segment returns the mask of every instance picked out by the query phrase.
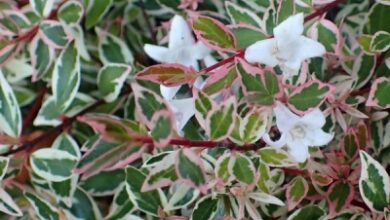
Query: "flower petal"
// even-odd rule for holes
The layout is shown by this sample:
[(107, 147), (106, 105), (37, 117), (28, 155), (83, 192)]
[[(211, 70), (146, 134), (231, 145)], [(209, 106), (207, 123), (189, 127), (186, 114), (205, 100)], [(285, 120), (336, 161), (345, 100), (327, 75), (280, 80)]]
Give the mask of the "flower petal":
[(158, 62), (163, 63), (167, 62), (167, 58), (169, 55), (169, 49), (165, 47), (148, 44), (145, 44), (144, 46), (144, 50), (146, 54), (154, 60)]
[(301, 122), (307, 125), (311, 128), (322, 128), (326, 122), (324, 113), (318, 108), (316, 108), (305, 115), (301, 118)]
[(279, 139), (275, 141), (273, 141), (270, 137), (268, 133), (265, 133), (262, 137), (263, 141), (269, 145), (273, 147), (279, 148), (283, 147), (286, 143), (286, 137), (287, 137), (286, 133), (282, 133)]
[(292, 157), (298, 162), (304, 162), (307, 158), (311, 157), (310, 156), (308, 149), (308, 146), (304, 144), (302, 140), (301, 139), (297, 139), (287, 143), (288, 147), (288, 150)]
[(327, 144), (333, 139), (334, 135), (334, 134), (327, 133), (325, 132), (321, 129), (317, 129), (313, 130), (310, 130), (312, 131), (308, 133), (308, 138), (310, 139), (312, 147), (313, 146), (323, 146)]
[(196, 44), (191, 47), (191, 53), (194, 58), (200, 60), (204, 58), (208, 55), (210, 54), (211, 50), (207, 47), (200, 41), (199, 40)]
[(205, 57), (204, 60), (205, 66), (208, 67), (213, 65), (217, 63), (217, 61), (213, 56), (209, 55)]
[(168, 47), (171, 49), (183, 46), (187, 46), (192, 45), (195, 43), (192, 33), (192, 32), (188, 24), (185, 19), (181, 16), (177, 15), (175, 15), (172, 20), (171, 27), (169, 35), (169, 40)]
[(160, 91), (162, 96), (167, 100), (168, 100), (168, 101), (173, 99), (173, 98), (177, 93), (181, 87), (182, 86), (169, 87), (165, 87), (167, 86), (160, 85)]
[(299, 39), (293, 47), (290, 47), (291, 50), (293, 55), (289, 61), (285, 63), (285, 65), (291, 68), (296, 68), (296, 67), (299, 62), (299, 66), (304, 61), (309, 58), (321, 56), (326, 52), (325, 47), (320, 43), (316, 41), (306, 37), (300, 35)]
[(299, 37), (303, 33), (304, 27), (303, 28), (304, 18), (303, 13), (300, 13), (289, 17), (277, 26), (274, 28), (273, 32), (276, 39), (278, 43), (278, 47), (285, 47), (283, 46), (289, 44), (292, 42), (296, 41)]
[(279, 102), (277, 102), (276, 106), (273, 110), (276, 117), (276, 123), (278, 128), (282, 133), (287, 132), (299, 122), (300, 118), (300, 117), (291, 112), (286, 106)]
[[(191, 55), (188, 54), (190, 53), (183, 53), (182, 56), (177, 57), (177, 60), (170, 62), (171, 63), (177, 63), (183, 65), (187, 67), (192, 67), (196, 70), (198, 71), (199, 69), (199, 65), (197, 59), (190, 57)], [(188, 56), (185, 55), (190, 55)]]
[(195, 106), (193, 98), (187, 98), (185, 99), (177, 99), (170, 101), (171, 108), (175, 115), (176, 122), (176, 126), (179, 132), (183, 129), (186, 124), (195, 113)]
[(260, 63), (265, 64), (272, 67), (276, 66), (278, 63), (278, 61), (273, 53), (275, 49), (276, 43), (275, 39), (267, 39), (265, 40), (259, 41), (251, 45), (246, 49), (245, 54), (245, 60), (251, 63)]

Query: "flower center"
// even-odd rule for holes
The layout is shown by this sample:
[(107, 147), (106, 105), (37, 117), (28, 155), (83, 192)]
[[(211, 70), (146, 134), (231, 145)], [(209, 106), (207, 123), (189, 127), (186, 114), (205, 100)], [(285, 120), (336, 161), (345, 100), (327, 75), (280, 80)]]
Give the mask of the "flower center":
[(301, 139), (305, 137), (306, 135), (306, 133), (304, 125), (297, 125), (291, 129), (290, 130), (289, 132), (291, 136), (295, 139)]

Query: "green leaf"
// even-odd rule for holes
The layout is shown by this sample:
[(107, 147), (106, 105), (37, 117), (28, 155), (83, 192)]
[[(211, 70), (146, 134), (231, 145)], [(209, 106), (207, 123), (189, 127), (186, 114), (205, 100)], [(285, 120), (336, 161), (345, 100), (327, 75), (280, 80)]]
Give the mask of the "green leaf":
[(248, 27), (244, 25), (237, 25), (230, 27), (230, 28), (234, 35), (237, 40), (237, 46), (240, 48), (246, 48), (258, 41), (267, 39), (268, 37), (265, 33), (258, 29), (250, 27)]
[(277, 23), (279, 24), (289, 17), (290, 16), (294, 15), (296, 10), (295, 7), (295, 1), (281, 1), (278, 6), (277, 15)]
[(218, 50), (225, 51), (230, 51), (234, 50), (236, 44), (234, 36), (225, 26), (225, 25), (218, 21), (209, 17), (203, 16), (198, 16), (192, 19), (192, 25), (196, 35), (197, 35), (198, 39), (202, 40), (205, 44)]
[(61, 201), (67, 205), (69, 207), (70, 207), (72, 202), (72, 198), (76, 190), (77, 185), (78, 177), (77, 175), (73, 175), (72, 177), (63, 181), (57, 182), (49, 182), (49, 184), (51, 191), (55, 194), (56, 198), (57, 201)]
[(98, 220), (103, 219), (97, 205), (91, 196), (85, 192), (85, 191), (78, 187), (76, 190), (72, 199), (72, 206), (67, 208), (64, 204), (60, 204), (67, 217), (67, 219), (79, 219)]
[(34, 209), (38, 218), (44, 220), (59, 220), (60, 218), (59, 211), (48, 202), (44, 200), (36, 195), (29, 192), (26, 192), (25, 195), (27, 199), (30, 203)]
[(98, 44), (99, 57), (103, 63), (103, 64), (107, 65), (111, 63), (132, 64), (134, 59), (132, 54), (125, 42), (123, 40), (108, 32), (106, 32), (97, 28), (96, 32), (99, 37), (99, 46)]
[(362, 169), (359, 181), (359, 190), (363, 200), (370, 209), (380, 212), (383, 212), (385, 207), (387, 207), (390, 203), (390, 180), (389, 176), (386, 171), (380, 163), (374, 159), (364, 151), (360, 151), (360, 158)]
[(174, 12), (179, 10), (180, 0), (157, 0), (157, 3), (161, 5), (162, 7)]
[(357, 155), (359, 148), (359, 146), (357, 138), (355, 134), (356, 133), (352, 131), (354, 130), (348, 130), (343, 139), (342, 145), (342, 149), (344, 153), (347, 157), (351, 159), (355, 157)]
[(208, 195), (198, 200), (193, 210), (190, 220), (200, 220), (200, 219), (204, 220), (208, 220), (215, 219), (218, 213), (220, 204), (221, 203), (220, 199), (216, 196)]
[(45, 17), (49, 15), (54, 5), (54, 0), (30, 0), (31, 7), (32, 7), (35, 12), (39, 15), (43, 17)]
[(181, 208), (186, 207), (190, 204), (196, 199), (197, 199), (200, 193), (199, 190), (193, 188), (185, 185), (186, 184), (180, 184), (175, 190), (164, 209), (165, 211), (169, 211), (176, 210)]
[(252, 11), (248, 9), (239, 6), (229, 1), (225, 1), (225, 7), (228, 14), (233, 23), (236, 24), (242, 23), (254, 26), (255, 27), (261, 28), (263, 25), (263, 23), (259, 17)]
[(370, 49), (373, 51), (378, 52), (383, 52), (387, 51), (390, 47), (390, 35), (388, 32), (382, 31), (378, 31), (373, 37), (370, 45)]
[(293, 210), (306, 196), (308, 192), (309, 188), (309, 186), (306, 180), (301, 176), (296, 176), (290, 183), (287, 187), (286, 192), (288, 210)]
[(160, 199), (160, 195), (158, 191), (154, 190), (146, 192), (142, 192), (141, 190), (143, 183), (146, 179), (146, 175), (137, 169), (130, 166), (126, 168), (126, 186), (128, 195), (130, 199), (137, 208), (146, 213), (157, 217), (159, 207), (162, 208), (162, 205)]
[(79, 23), (82, 17), (84, 12), (83, 5), (79, 2), (75, 0), (71, 0), (66, 2), (59, 8), (58, 15), (59, 20), (67, 24), (75, 24)]
[(171, 185), (178, 178), (176, 173), (175, 162), (177, 155), (176, 151), (175, 153), (170, 153), (169, 155), (165, 155), (162, 160), (159, 161), (154, 163), (153, 167), (149, 172), (144, 182), (142, 187), (142, 191), (148, 191), (167, 186)]
[(157, 113), (155, 113), (152, 119), (152, 125), (151, 136), (153, 137), (154, 143), (156, 147), (164, 147), (168, 145), (170, 141), (170, 139), (173, 133), (174, 121), (172, 117), (172, 115), (168, 110), (164, 110)]
[(266, 114), (259, 111), (251, 111), (243, 118), (240, 124), (240, 131), (242, 139), (244, 143), (254, 143), (260, 139), (263, 135), (265, 132), (266, 127), (267, 123), (267, 116)]
[(320, 207), (316, 205), (308, 205), (310, 206), (306, 206), (297, 210), (286, 219), (289, 220), (296, 220), (313, 219), (319, 219), (326, 214), (324, 210)]
[(76, 140), (72, 138), (73, 137), (66, 133), (63, 133), (57, 137), (53, 143), (52, 146), (53, 149), (56, 149), (65, 151), (80, 159), (81, 155), (78, 144), (77, 144)]
[(318, 42), (319, 42), (325, 47), (326, 51), (331, 53), (338, 54), (340, 53), (341, 47), (341, 40), (339, 30), (337, 26), (332, 22), (328, 20), (324, 19), (322, 19), (313, 25), (311, 32), (316, 32)]
[(136, 74), (136, 79), (143, 80), (148, 80), (156, 83), (161, 85), (170, 86), (177, 86), (185, 84), (194, 82), (197, 76), (193, 68), (189, 68), (185, 66), (177, 64), (157, 64), (144, 69)]
[(0, 131), (8, 135), (13, 137), (17, 137), (21, 134), (22, 126), (22, 122), (20, 109), (14, 93), (10, 85), (4, 76), (0, 69), (0, 104), (1, 102), (0, 109)]
[(234, 121), (235, 119), (234, 114), (236, 111), (236, 104), (235, 97), (232, 97), (227, 100), (219, 105), (216, 109), (216, 110), (209, 112), (206, 119), (206, 130), (209, 137), (213, 140), (221, 140), (227, 137), (231, 133), (234, 126)]
[(191, 149), (181, 149), (183, 150), (179, 150), (176, 160), (177, 165), (176, 166), (176, 171), (178, 175), (181, 179), (190, 181), (193, 185), (197, 187), (202, 187), (205, 183), (206, 185), (206, 179), (205, 174), (203, 170), (203, 163), (200, 157), (194, 153)]
[(0, 156), (0, 182), (3, 179), (6, 174), (8, 167), (10, 159), (8, 157), (4, 157)]
[(61, 115), (62, 110), (58, 108), (56, 104), (55, 97), (52, 96), (50, 97), (44, 101), (39, 111), (37, 116), (34, 121), (34, 125), (37, 126), (45, 125), (56, 126), (60, 124), (61, 124), (61, 120), (59, 118)]
[(0, 190), (0, 211), (12, 216), (22, 216), (23, 214), (19, 207), (18, 206), (14, 201), (10, 195), (1, 187)]
[(214, 104), (209, 96), (205, 93), (201, 91), (199, 91), (194, 94), (195, 102), (195, 115), (197, 119), (200, 123), (202, 125), (206, 124), (205, 123), (206, 118), (208, 114), (212, 109)]
[(63, 48), (67, 45), (69, 41), (69, 37), (66, 32), (64, 27), (60, 22), (50, 21), (45, 21), (40, 24), (40, 27), (39, 32), (41, 33), (41, 37), (43, 41), (51, 47), (56, 48)]
[(155, 114), (156, 113), (162, 110), (166, 110), (168, 109), (167, 105), (163, 99), (154, 92), (151, 90), (134, 83), (132, 83), (131, 86), (134, 92), (135, 99), (136, 105), (136, 110), (139, 115), (142, 122), (144, 123), (149, 127), (154, 127), (151, 123), (152, 119)]
[(375, 56), (362, 53), (362, 54), (357, 57), (354, 61), (354, 63), (352, 71), (352, 76), (355, 80), (353, 85), (354, 89), (359, 89), (361, 88), (370, 80), (372, 75), (373, 75), (376, 64), (376, 60)]
[(76, 165), (78, 158), (75, 156), (63, 150), (47, 148), (43, 148), (36, 151), (31, 155), (30, 162), (31, 167), (34, 172), (39, 176), (49, 181), (57, 182), (67, 180), (72, 174), (72, 172)]
[(79, 87), (80, 83), (80, 64), (79, 55), (75, 44), (72, 41), (61, 53), (55, 64), (52, 77), (52, 90), (55, 101), (56, 109), (60, 109), (63, 110), (67, 109), (75, 97)]
[(212, 95), (225, 89), (231, 88), (232, 85), (235, 80), (236, 80), (237, 76), (237, 72), (235, 66), (232, 66), (229, 70), (222, 74), (218, 74), (218, 77), (212, 78), (214, 80), (208, 79), (208, 82), (210, 82), (206, 84), (202, 90), (208, 95)]
[(124, 84), (128, 75), (130, 74), (131, 68), (130, 66), (122, 64), (109, 64), (100, 69), (100, 70), (98, 74), (97, 81), (98, 88), (105, 101), (109, 102), (113, 102), (117, 99)]
[(390, 79), (389, 79), (385, 77), (381, 77), (376, 79), (371, 87), (371, 88), (368, 99), (366, 105), (369, 106), (374, 106), (382, 108), (390, 108), (390, 96), (388, 95), (390, 92)]
[(373, 35), (377, 32), (379, 31), (383, 31), (390, 32), (390, 27), (387, 22), (386, 19), (382, 19), (387, 15), (390, 14), (390, 6), (377, 3), (371, 7), (367, 17), (367, 22), (364, 27), (364, 33)]
[(42, 78), (49, 70), (54, 60), (54, 48), (50, 47), (37, 35), (33, 39), (30, 44), (29, 50), (30, 54), (31, 63), (34, 70), (32, 75), (34, 81)]
[(89, 29), (96, 25), (103, 17), (105, 14), (110, 8), (113, 2), (112, 0), (88, 0), (87, 10), (86, 17), (86, 25), (87, 29)]
[(360, 46), (366, 54), (372, 55), (374, 53), (371, 50), (371, 44), (373, 37), (372, 35), (368, 35), (362, 34), (362, 36), (361, 34), (357, 40), (357, 42), (358, 42)]
[(219, 157), (216, 163), (215, 170), (215, 175), (218, 179), (219, 178), (225, 182), (223, 183), (227, 183), (230, 182), (231, 178), (231, 176), (229, 170), (229, 166), (231, 155), (230, 153), (226, 153)]
[(340, 181), (333, 184), (332, 185), (328, 190), (327, 195), (328, 193), (328, 200), (330, 213), (338, 213), (342, 211), (349, 206), (354, 197), (354, 191), (353, 186), (349, 183)]
[(281, 149), (272, 147), (266, 147), (261, 149), (260, 149), (258, 153), (262, 162), (272, 167), (285, 167), (297, 165), (296, 164), (287, 152)]
[(320, 81), (315, 81), (315, 80), (304, 84), (295, 90), (290, 96), (288, 100), (288, 104), (295, 110), (298, 112), (305, 112), (317, 107), (323, 103), (327, 97), (331, 94), (332, 90), (330, 86), (326, 84), (321, 83)]
[(103, 171), (98, 173), (83, 180), (78, 185), (91, 195), (94, 196), (107, 196), (115, 194), (116, 191), (120, 188), (122, 184), (125, 180), (125, 173), (123, 169), (119, 169), (117, 170), (107, 171)]
[(278, 96), (281, 91), (280, 90), (278, 79), (274, 73), (270, 72), (264, 72), (259, 74), (253, 75), (246, 70), (241, 62), (237, 62), (237, 69), (240, 75), (245, 95), (245, 97), (250, 103), (262, 105), (271, 105), (274, 103), (274, 99)]
[(127, 186), (122, 184), (122, 187), (118, 190), (114, 196), (113, 201), (111, 204), (110, 211), (106, 218), (104, 218), (108, 220), (112, 220), (123, 219), (124, 218), (136, 208), (129, 198), (127, 192), (126, 187)]
[(250, 159), (244, 155), (239, 153), (238, 153), (234, 156), (232, 157), (235, 159), (230, 160), (229, 165), (230, 174), (234, 176), (239, 182), (249, 185), (255, 181), (255, 170), (254, 165)]

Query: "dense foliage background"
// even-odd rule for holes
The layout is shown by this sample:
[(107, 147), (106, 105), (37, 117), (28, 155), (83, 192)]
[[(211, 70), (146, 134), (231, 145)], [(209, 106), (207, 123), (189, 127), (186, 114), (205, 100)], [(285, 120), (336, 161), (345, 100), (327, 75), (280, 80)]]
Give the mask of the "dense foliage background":
[(390, 51), (390, 0), (380, 0), (168, 0), (0, 0), (0, 219), (296, 219), (390, 219)]

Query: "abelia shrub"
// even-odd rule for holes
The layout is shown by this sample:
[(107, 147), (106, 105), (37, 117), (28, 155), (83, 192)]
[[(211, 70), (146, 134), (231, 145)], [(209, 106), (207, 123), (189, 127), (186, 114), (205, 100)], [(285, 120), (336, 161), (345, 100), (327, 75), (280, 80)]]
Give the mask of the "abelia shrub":
[(328, 0), (132, 0), (2, 0), (0, 8), (0, 219), (104, 219), (108, 220), (169, 219), (308, 219), (390, 219), (390, 24), (390, 1)]

